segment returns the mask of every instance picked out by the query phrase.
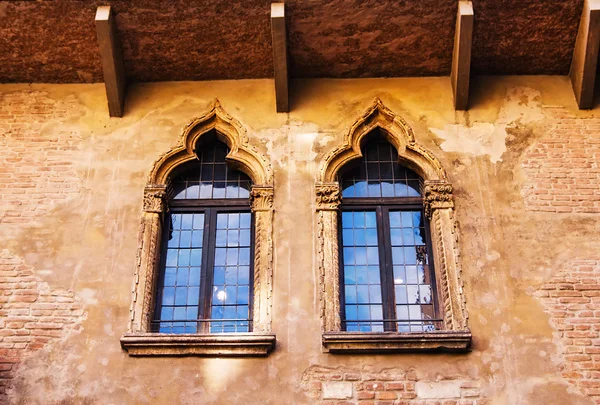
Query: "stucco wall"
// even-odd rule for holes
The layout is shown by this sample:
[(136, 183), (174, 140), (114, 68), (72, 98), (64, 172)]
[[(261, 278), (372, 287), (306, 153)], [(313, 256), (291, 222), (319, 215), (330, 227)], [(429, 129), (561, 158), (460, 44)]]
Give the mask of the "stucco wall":
[[(600, 120), (596, 111), (578, 112), (568, 80), (562, 77), (494, 77), (474, 80), (471, 111), (465, 113), (453, 111), (449, 78), (294, 81), (291, 114), (276, 114), (271, 80), (133, 85), (129, 92), (124, 119), (108, 118), (103, 85), (0, 85), (0, 383), (0, 402), (23, 404), (221, 404), (228, 403), (269, 404), (357, 403), (490, 404), (600, 404), (600, 249)], [(325, 155), (341, 143), (350, 125), (370, 106), (376, 96), (411, 125), (418, 142), (433, 152), (443, 164), (453, 185), (460, 234), (462, 274), (474, 343), (470, 354), (331, 355), (322, 353), (319, 315), (314, 182)], [(118, 343), (128, 324), (132, 280), (145, 179), (154, 161), (176, 143), (183, 126), (205, 111), (214, 98), (247, 129), (251, 144), (271, 159), (275, 175), (273, 329), (277, 336), (277, 348), (269, 357), (252, 359), (182, 358), (129, 358)]]

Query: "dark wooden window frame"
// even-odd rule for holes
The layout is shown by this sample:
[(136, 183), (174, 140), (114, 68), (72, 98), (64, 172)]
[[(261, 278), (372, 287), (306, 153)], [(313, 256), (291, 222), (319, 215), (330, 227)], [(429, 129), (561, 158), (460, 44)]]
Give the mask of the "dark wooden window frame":
[[(343, 212), (364, 211), (375, 211), (377, 224), (380, 276), (382, 292), (384, 332), (397, 332), (396, 302), (394, 289), (392, 255), (391, 250), (392, 246), (391, 242), (389, 216), (390, 210), (402, 211), (407, 210), (421, 210), (424, 221), (428, 264), (426, 274), (429, 278), (432, 291), (434, 314), (433, 322), (438, 330), (443, 321), (443, 317), (440, 311), (439, 298), (437, 291), (429, 222), (423, 211), (422, 197), (394, 197), (366, 198), (344, 198), (338, 217), (338, 242), (341, 247), (342, 223), (341, 216)], [(339, 263), (340, 269), (339, 273), (340, 293), (340, 303), (342, 330), (346, 330), (345, 303), (344, 260), (341, 249)]]
[[(210, 334), (211, 308), (211, 302), (214, 272), (214, 264), (216, 244), (216, 222), (218, 213), (230, 212), (251, 213), (250, 236), (251, 241), (255, 241), (255, 222), (254, 215), (251, 211), (251, 206), (248, 199), (189, 199), (185, 200), (171, 199), (169, 203), (169, 212), (174, 213), (191, 213), (198, 214), (203, 213), (205, 217), (202, 247), (203, 254), (201, 267), (200, 290), (198, 309), (199, 313), (197, 321), (197, 333)], [(161, 258), (159, 280), (156, 296), (153, 324), (160, 325), (160, 316), (162, 304), (162, 293), (166, 268), (166, 263), (170, 226), (170, 215), (165, 215), (163, 227), (163, 245), (161, 249)], [(249, 332), (252, 332), (254, 282), (253, 284), (254, 275), (254, 243), (250, 242), (250, 247), (249, 300), (248, 304), (249, 308), (248, 320), (249, 324)]]

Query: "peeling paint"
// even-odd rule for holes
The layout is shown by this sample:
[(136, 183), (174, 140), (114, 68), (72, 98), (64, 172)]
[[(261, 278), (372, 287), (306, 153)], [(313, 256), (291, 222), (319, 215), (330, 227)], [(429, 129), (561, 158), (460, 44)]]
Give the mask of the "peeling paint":
[(508, 91), (498, 114), (497, 120), (493, 123), (475, 122), (470, 125), (462, 124), (447, 124), (443, 129), (429, 128), (438, 138), (442, 139), (440, 146), (445, 152), (457, 152), (469, 155), (480, 156), (488, 156), (492, 163), (502, 162), (502, 156), (506, 151), (506, 141), (508, 136), (508, 129), (542, 120), (544, 116), (542, 112), (541, 95), (539, 91), (531, 88), (515, 87)]

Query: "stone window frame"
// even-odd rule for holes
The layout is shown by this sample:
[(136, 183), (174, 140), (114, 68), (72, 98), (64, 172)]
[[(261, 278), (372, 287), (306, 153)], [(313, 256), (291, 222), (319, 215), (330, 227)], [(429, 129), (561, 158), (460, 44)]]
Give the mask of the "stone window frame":
[[(214, 100), (207, 113), (191, 121), (183, 130), (176, 146), (164, 154), (155, 162), (147, 180), (144, 192), (143, 208), (133, 286), (128, 331), (120, 339), (122, 348), (131, 356), (201, 355), (206, 356), (266, 356), (275, 348), (276, 336), (271, 330), (272, 287), (273, 281), (273, 175), (270, 163), (250, 145), (245, 129), (240, 122), (224, 111), (218, 100)], [(154, 308), (157, 279), (160, 273), (161, 240), (164, 217), (168, 211), (169, 187), (170, 176), (177, 167), (196, 159), (195, 147), (200, 137), (214, 130), (219, 141), (226, 143), (230, 150), (225, 160), (234, 168), (247, 174), (252, 181), (250, 200), (255, 223), (254, 263), (253, 328), (249, 333), (194, 334), (169, 334), (149, 332)]]
[[(413, 131), (406, 121), (386, 107), (378, 98), (371, 106), (351, 127), (342, 143), (327, 155), (320, 169), (315, 187), (318, 237), (319, 297), (321, 314), (323, 351), (331, 353), (354, 353), (416, 351), (450, 351), (465, 352), (470, 350), (472, 336), (468, 326), (468, 316), (461, 275), (457, 226), (454, 213), (453, 188), (441, 163), (433, 154), (416, 142)], [(423, 205), (430, 224), (437, 292), (443, 317), (443, 328), (432, 332), (347, 332), (342, 330), (340, 294), (339, 239), (338, 219), (342, 199), (338, 176), (340, 169), (352, 160), (362, 157), (361, 146), (362, 140), (377, 128), (397, 150), (400, 163), (417, 173), (423, 180)]]

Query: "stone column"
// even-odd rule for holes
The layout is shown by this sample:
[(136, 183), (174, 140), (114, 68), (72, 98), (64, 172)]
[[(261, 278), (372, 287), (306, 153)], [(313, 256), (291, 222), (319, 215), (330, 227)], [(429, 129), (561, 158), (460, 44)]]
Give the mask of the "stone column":
[(316, 188), (316, 201), (318, 228), (319, 289), (323, 332), (341, 331), (340, 302), (339, 261), (338, 238), (338, 212), (341, 202), (341, 194), (339, 184), (335, 183), (317, 183)]
[(430, 220), (435, 271), (438, 282), (438, 293), (441, 309), (444, 315), (445, 330), (467, 330), (467, 317), (466, 306), (463, 300), (463, 287), (460, 275), (458, 237), (454, 215), (453, 190), (452, 185), (444, 181), (425, 181), (424, 194), (424, 201), (425, 213)]
[(253, 308), (253, 332), (271, 332), (271, 309), (272, 289), (273, 267), (273, 216), (274, 212), (273, 207), (273, 187), (263, 186), (253, 186), (251, 193), (251, 208), (254, 214), (255, 228), (254, 261), (254, 285)]
[(166, 186), (160, 185), (146, 186), (144, 191), (143, 214), (139, 235), (139, 244), (133, 290), (133, 299), (131, 311), (131, 323), (130, 332), (138, 333), (149, 332), (154, 303), (155, 282), (158, 272), (163, 219), (167, 209)]

